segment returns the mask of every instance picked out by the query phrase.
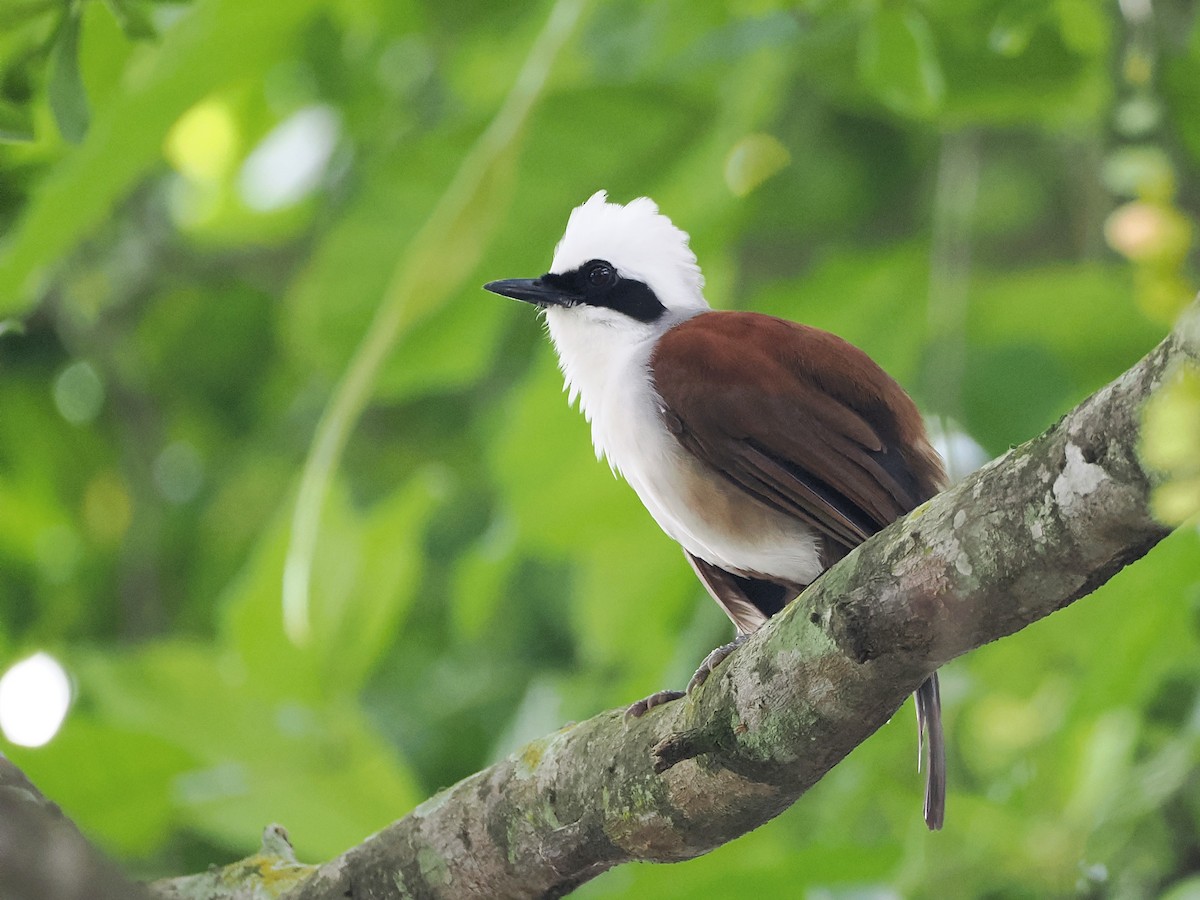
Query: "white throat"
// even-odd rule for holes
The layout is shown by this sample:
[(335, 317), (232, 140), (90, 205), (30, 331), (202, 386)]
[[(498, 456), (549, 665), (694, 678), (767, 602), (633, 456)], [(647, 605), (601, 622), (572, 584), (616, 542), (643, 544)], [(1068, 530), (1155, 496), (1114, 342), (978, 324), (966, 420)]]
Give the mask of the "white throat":
[(559, 360), (571, 404), (578, 400), (581, 411), (592, 427), (592, 439), (597, 458), (606, 458), (615, 472), (622, 472), (631, 452), (636, 452), (629, 433), (654, 422), (659, 413), (658, 402), (652, 386), (649, 364), (655, 342), (670, 327), (685, 317), (671, 316), (650, 324), (637, 322), (610, 310), (576, 307), (568, 309), (551, 308), (546, 311), (545, 320)]

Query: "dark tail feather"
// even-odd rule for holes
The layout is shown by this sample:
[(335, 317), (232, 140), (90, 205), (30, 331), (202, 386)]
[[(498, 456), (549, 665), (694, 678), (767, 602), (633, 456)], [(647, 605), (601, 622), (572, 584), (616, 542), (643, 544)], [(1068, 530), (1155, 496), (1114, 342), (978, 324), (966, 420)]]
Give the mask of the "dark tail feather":
[(920, 770), (922, 751), (927, 747), (928, 753), (924, 807), (924, 818), (929, 830), (940, 830), (944, 824), (946, 793), (946, 772), (945, 749), (941, 717), (941, 707), (938, 676), (935, 671), (914, 693), (919, 733), (919, 749), (918, 766)]

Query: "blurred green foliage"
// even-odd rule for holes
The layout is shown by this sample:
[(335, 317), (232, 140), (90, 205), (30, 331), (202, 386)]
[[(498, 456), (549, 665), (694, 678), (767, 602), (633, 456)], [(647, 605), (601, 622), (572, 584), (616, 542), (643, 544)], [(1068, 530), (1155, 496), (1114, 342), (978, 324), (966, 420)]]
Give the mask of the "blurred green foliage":
[[(252, 852), (266, 822), (286, 823), (304, 860), (328, 858), (526, 739), (683, 680), (730, 628), (630, 492), (592, 459), (585, 422), (566, 406), (552, 354), (530, 312), (480, 292), (483, 280), (542, 273), (570, 209), (602, 186), (618, 201), (649, 193), (693, 238), (715, 305), (755, 308), (833, 329), (866, 349), (911, 389), (947, 440), (959, 471), (986, 457), (1028, 438), (1151, 348), (1195, 289), (1193, 217), (1200, 200), (1200, 33), (1189, 3), (992, 0), (901, 2), (627, 2), (525, 6), (462, 2), (199, 0), (1, 0), (0, 9), (0, 213), (0, 664), (45, 648), (64, 662), (76, 697), (61, 733), (44, 748), (3, 747), (97, 841), (143, 875), (181, 874)], [(866, 743), (778, 821), (700, 860), (672, 867), (624, 866), (578, 891), (581, 897), (848, 896), (1194, 896), (1200, 857), (1200, 540), (1193, 522), (1085, 602), (944, 669), (951, 775), (947, 831), (924, 832), (908, 715)], [(340, 409), (343, 431), (307, 509), (316, 524), (304, 643), (284, 635), (281, 596), (300, 482), (322, 420)], [(1154, 414), (1168, 454), (1194, 432), (1194, 384)], [(541, 58), (530, 48), (556, 14), (562, 51)], [(517, 78), (527, 59), (548, 67), (544, 83)], [(344, 379), (363, 373), (359, 404)]]

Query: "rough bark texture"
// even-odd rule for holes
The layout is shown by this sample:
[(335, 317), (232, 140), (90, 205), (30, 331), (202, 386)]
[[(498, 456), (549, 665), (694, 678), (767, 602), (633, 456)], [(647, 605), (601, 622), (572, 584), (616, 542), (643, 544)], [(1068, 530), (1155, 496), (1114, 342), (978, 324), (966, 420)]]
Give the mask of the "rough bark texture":
[[(692, 695), (631, 721), (615, 710), (564, 728), (440, 793), (397, 822), (295, 884), (305, 874), (286, 851), (269, 854), (292, 878), (270, 883), (269, 866), (236, 864), (221, 871), (246, 877), (213, 883), (205, 895), (195, 877), (155, 884), (155, 896), (284, 897), (288, 900), (560, 896), (610, 867), (632, 860), (677, 861), (700, 855), (758, 826), (780, 813), (890, 717), (930, 671), (962, 653), (1023, 628), (1094, 590), (1161, 540), (1169, 530), (1152, 519), (1148, 502), (1152, 478), (1137, 456), (1142, 405), (1177, 366), (1200, 363), (1200, 306), (1196, 303), (1171, 336), (1132, 369), (1080, 405), (1046, 433), (1007, 454), (865, 543), (743, 645)], [(0, 832), (0, 885), (18, 870), (11, 829)]]
[(1050, 430), (1005, 455), (865, 543), (748, 641), (693, 695), (631, 721), (615, 710), (567, 727), (433, 797), (408, 816), (323, 867), (288, 899), (414, 897), (558, 897), (610, 867), (632, 860), (671, 862), (705, 853), (778, 815), (885, 721), (934, 668), (970, 650), (1016, 631), (1090, 593), (1169, 533), (1149, 512), (1151, 480), (1137, 457), (1141, 407), (1175, 367), (1200, 362), (1200, 304), (1194, 304), (1173, 334), (1132, 369), (1080, 405)]
[(264, 831), (260, 853), (221, 868), (213, 868), (201, 874), (161, 880), (150, 885), (154, 900), (272, 900), (281, 896), (289, 889), (302, 883), (314, 873), (315, 867), (298, 863), (286, 831), (281, 825), (270, 825)]

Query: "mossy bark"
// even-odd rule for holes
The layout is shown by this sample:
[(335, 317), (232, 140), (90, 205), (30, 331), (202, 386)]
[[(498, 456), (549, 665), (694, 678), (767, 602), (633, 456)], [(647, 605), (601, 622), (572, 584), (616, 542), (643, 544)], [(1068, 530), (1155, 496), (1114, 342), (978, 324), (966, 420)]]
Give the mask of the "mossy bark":
[(327, 865), (288, 898), (555, 897), (617, 864), (633, 860), (668, 862), (697, 857), (778, 815), (887, 720), (930, 672), (960, 654), (1008, 635), (1086, 595), (1149, 550), (1170, 531), (1150, 513), (1149, 494), (1154, 478), (1138, 458), (1142, 406), (1177, 366), (1200, 364), (1200, 306), (1196, 303), (1172, 335), (1133, 368), (1091, 397), (1040, 436), (1006, 454), (865, 543), (736, 651), (702, 688), (637, 720), (613, 710), (565, 728), (439, 794), (409, 815)]
[[(268, 831), (262, 854), (210, 874), (157, 883), (149, 891), (158, 897), (280, 897), (286, 900), (555, 897), (620, 863), (636, 860), (671, 862), (701, 855), (777, 816), (885, 721), (932, 670), (971, 649), (1014, 632), (1086, 595), (1169, 533), (1150, 513), (1149, 496), (1154, 478), (1137, 457), (1143, 404), (1178, 366), (1200, 364), (1200, 303), (1195, 303), (1171, 336), (1128, 372), (1081, 404), (1052, 428), (930, 501), (861, 546), (736, 651), (701, 688), (636, 720), (614, 710), (563, 728), (427, 800), (413, 812), (315, 871), (299, 865)], [(83, 839), (15, 773), (0, 768), (0, 806), (9, 805), (9, 825), (25, 815), (49, 823), (46, 840), (68, 839), (68, 850), (95, 867), (91, 897), (140, 895), (99, 857), (84, 853)], [(18, 845), (0, 834), (0, 884), (27, 876), (29, 854), (5, 853)]]

